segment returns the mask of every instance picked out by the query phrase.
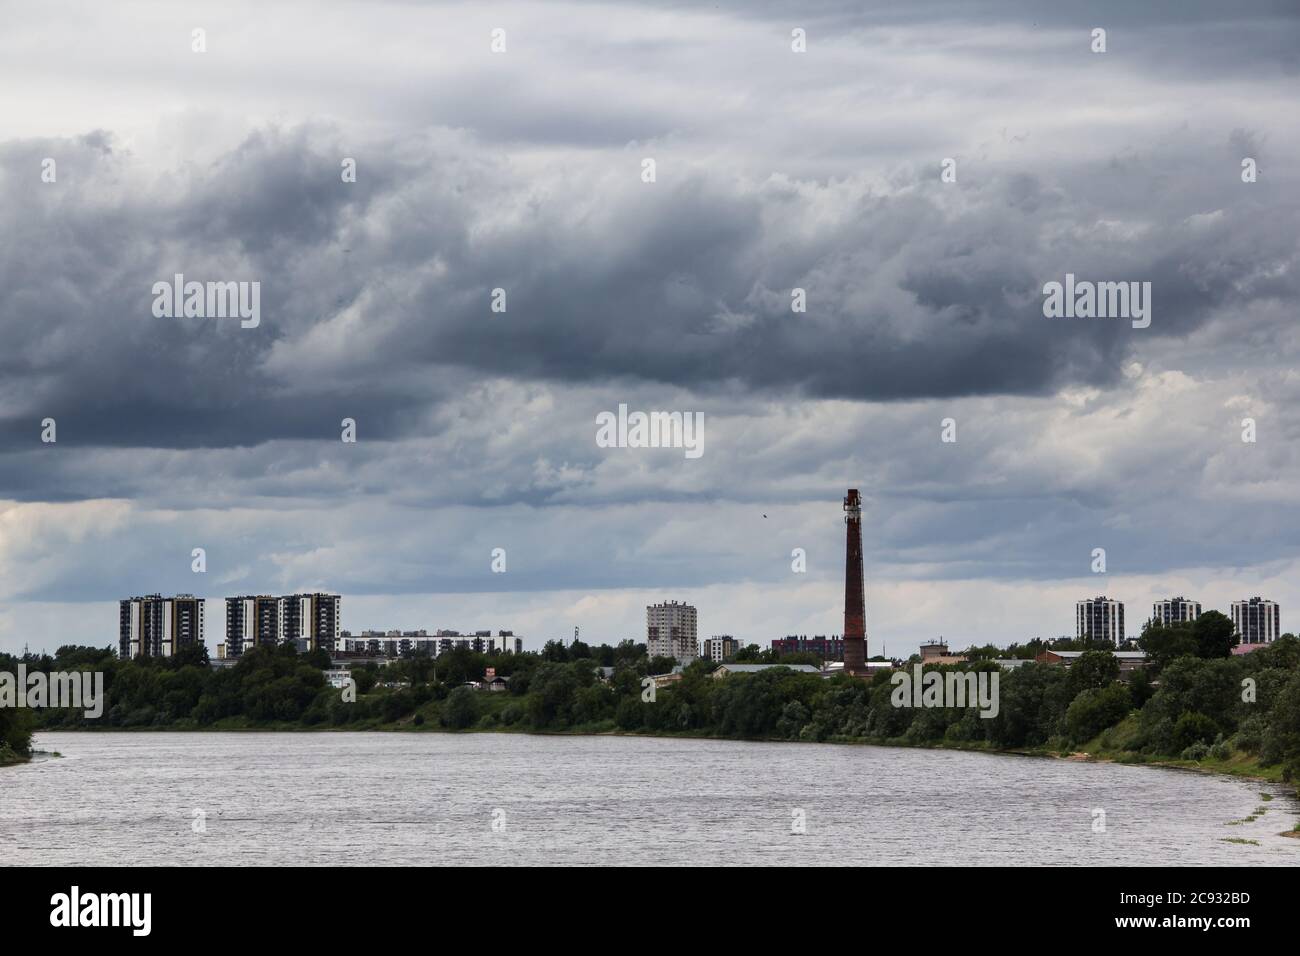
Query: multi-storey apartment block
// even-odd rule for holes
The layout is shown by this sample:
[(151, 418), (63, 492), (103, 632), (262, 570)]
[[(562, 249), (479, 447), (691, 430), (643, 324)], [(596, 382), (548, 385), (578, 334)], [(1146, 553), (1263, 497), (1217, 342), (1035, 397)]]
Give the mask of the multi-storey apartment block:
[(300, 652), (323, 649), (331, 652), (335, 650), (340, 636), (340, 595), (317, 592), (291, 595), (280, 598), (280, 642), (294, 642)]
[(1078, 601), (1076, 605), (1077, 637), (1081, 640), (1105, 640), (1118, 647), (1125, 639), (1124, 603), (1119, 601), (1100, 596), (1096, 598)]
[(336, 649), (340, 635), (340, 595), (317, 593), (281, 596), (251, 595), (226, 598), (226, 633), (225, 652), (227, 657), (238, 657), (253, 646), (275, 646), (292, 641), (300, 652), (322, 649), (332, 652)]
[(646, 610), (647, 622), (647, 649), (650, 657), (673, 657), (678, 663), (687, 664), (699, 657), (699, 648), (697, 634), (697, 612), (695, 607), (674, 601), (648, 606)]
[(716, 663), (720, 663), (731, 659), (739, 649), (739, 643), (732, 635), (715, 635), (702, 641), (702, 656)]
[(226, 656), (232, 658), (241, 656), (245, 651), (257, 646), (274, 647), (279, 643), (281, 632), (280, 599), (269, 595), (226, 597)]
[(1280, 608), (1277, 603), (1257, 597), (1233, 602), (1231, 606), (1231, 617), (1239, 644), (1249, 644), (1272, 643), (1280, 636)]
[(185, 594), (167, 598), (156, 594), (125, 599), (119, 602), (119, 656), (124, 659), (139, 657), (169, 657), (187, 645), (204, 644), (204, 600), (191, 595)]
[(1192, 622), (1201, 615), (1201, 604), (1179, 596), (1154, 603), (1153, 608), (1152, 621), (1157, 624), (1168, 626), (1176, 624)]

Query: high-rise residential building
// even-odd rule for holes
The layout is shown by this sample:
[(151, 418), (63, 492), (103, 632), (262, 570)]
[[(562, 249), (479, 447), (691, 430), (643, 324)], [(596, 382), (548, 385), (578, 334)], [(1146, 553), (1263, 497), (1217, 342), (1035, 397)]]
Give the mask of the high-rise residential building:
[(1201, 615), (1201, 604), (1180, 596), (1153, 603), (1152, 623), (1168, 626), (1193, 621)]
[(245, 597), (226, 597), (225, 602), (225, 640), (219, 647), (219, 654), (227, 658), (235, 658), (241, 655), (245, 645), (253, 645), (251, 622), (253, 618), (251, 607), (253, 599)]
[(697, 634), (697, 612), (694, 606), (673, 601), (647, 606), (646, 610), (647, 626), (647, 649), (650, 657), (671, 657), (681, 664), (689, 663), (699, 657), (699, 650)]
[(1117, 600), (1109, 599), (1103, 595), (1092, 599), (1078, 601), (1076, 605), (1077, 638), (1080, 640), (1107, 641), (1118, 647), (1125, 639), (1124, 603)]
[(702, 656), (716, 663), (720, 663), (731, 659), (739, 649), (739, 643), (732, 635), (715, 635), (702, 641)]
[(238, 657), (252, 646), (272, 646), (292, 642), (300, 652), (322, 649), (332, 652), (337, 648), (340, 636), (340, 595), (317, 592), (281, 596), (253, 595), (226, 598), (226, 657)]
[(340, 595), (316, 592), (281, 596), (279, 612), (280, 642), (294, 642), (300, 652), (322, 649), (331, 652), (335, 650), (340, 636)]
[(268, 595), (226, 597), (226, 657), (238, 657), (254, 646), (266, 646), (273, 647), (278, 644), (281, 635), (279, 598)]
[(124, 659), (139, 657), (170, 657), (187, 645), (204, 643), (204, 600), (188, 594), (166, 598), (155, 594), (124, 599), (119, 602), (119, 656)]
[(1240, 644), (1272, 643), (1280, 636), (1280, 606), (1273, 601), (1263, 599), (1257, 596), (1246, 600), (1234, 601), (1231, 606), (1231, 616), (1236, 636)]

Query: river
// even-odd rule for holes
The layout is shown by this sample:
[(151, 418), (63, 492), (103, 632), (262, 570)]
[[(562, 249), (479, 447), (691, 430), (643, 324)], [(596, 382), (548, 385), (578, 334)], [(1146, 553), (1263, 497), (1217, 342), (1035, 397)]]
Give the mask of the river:
[[(945, 864), (1294, 865), (1300, 862), (1300, 840), (1277, 836), (1295, 825), (1299, 808), (1282, 786), (1164, 769), (935, 750), (657, 738), (420, 733), (38, 733), (36, 747), (63, 755), (0, 770), (0, 863), (109, 865), (608, 864), (928, 865)], [(1241, 822), (1260, 806), (1267, 810), (1254, 822)]]

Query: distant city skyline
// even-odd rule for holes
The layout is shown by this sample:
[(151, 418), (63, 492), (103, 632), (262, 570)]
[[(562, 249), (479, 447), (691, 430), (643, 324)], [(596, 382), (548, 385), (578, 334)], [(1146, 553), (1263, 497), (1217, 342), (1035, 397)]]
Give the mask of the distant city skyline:
[[(315, 612), (335, 635), (330, 650), (349, 650), (342, 638), (383, 637), (493, 637), (493, 628), (468, 630), (427, 624), (416, 627), (386, 627), (341, 628), (343, 595), (321, 593), (278, 596), (267, 595), (202, 599), (189, 594), (147, 596), (169, 605), (202, 606), (196, 618), (182, 618), (181, 611), (158, 610), (148, 618), (135, 607), (143, 598), (122, 599), (119, 603), (119, 648), (131, 646), (137, 654), (149, 627), (143, 621), (156, 617), (158, 630), (204, 636), (207, 601), (225, 608), (224, 640), (205, 641), (212, 656), (239, 656), (230, 641), (232, 626), (258, 636), (252, 643), (266, 643), (265, 634), (276, 633), (278, 642), (291, 632), (305, 649), (316, 646), (306, 638), (301, 624), (285, 624), (284, 609), (286, 605), (325, 598), (328, 609)], [(751, 639), (719, 634), (698, 640), (698, 608), (672, 599), (645, 606), (645, 630), (639, 635), (614, 637), (587, 634), (587, 643), (615, 645), (624, 640), (646, 643), (652, 656), (671, 656), (688, 663), (699, 655), (719, 660), (737, 648), (752, 645), (789, 652), (812, 651), (828, 659), (843, 660), (843, 642), (841, 633), (761, 635)], [(1125, 601), (1106, 595), (1076, 601), (1076, 634), (1043, 634), (985, 642), (937, 636), (919, 641), (916, 650), (939, 641), (959, 649), (990, 643), (1003, 647), (1035, 640), (1103, 639), (1119, 645), (1140, 636), (1141, 630), (1125, 634)], [(1232, 602), (1228, 611), (1236, 636), (1243, 644), (1270, 643), (1287, 631), (1282, 624), (1279, 603), (1257, 596)], [(1202, 612), (1202, 603), (1180, 596), (1155, 602), (1149, 621), (1171, 624), (1194, 621)], [(244, 617), (232, 618), (232, 608), (263, 599), (275, 605), (274, 620), (259, 630), (256, 624), (244, 624)], [(496, 635), (511, 637), (511, 648), (535, 651), (554, 639), (565, 643), (579, 635), (544, 635), (527, 642), (515, 630), (496, 628)], [(173, 646), (178, 641), (156, 636), (150, 647)], [(190, 621), (182, 627), (169, 624), (174, 619)], [(905, 648), (904, 658), (914, 652)]]

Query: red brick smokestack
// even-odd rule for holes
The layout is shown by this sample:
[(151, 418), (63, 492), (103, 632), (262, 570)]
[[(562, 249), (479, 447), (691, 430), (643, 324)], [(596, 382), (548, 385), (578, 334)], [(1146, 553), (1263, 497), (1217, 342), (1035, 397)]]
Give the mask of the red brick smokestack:
[(849, 489), (843, 501), (843, 508), (846, 514), (846, 563), (843, 640), (845, 672), (854, 676), (866, 676), (866, 645), (864, 579), (862, 549), (860, 496), (857, 489)]

